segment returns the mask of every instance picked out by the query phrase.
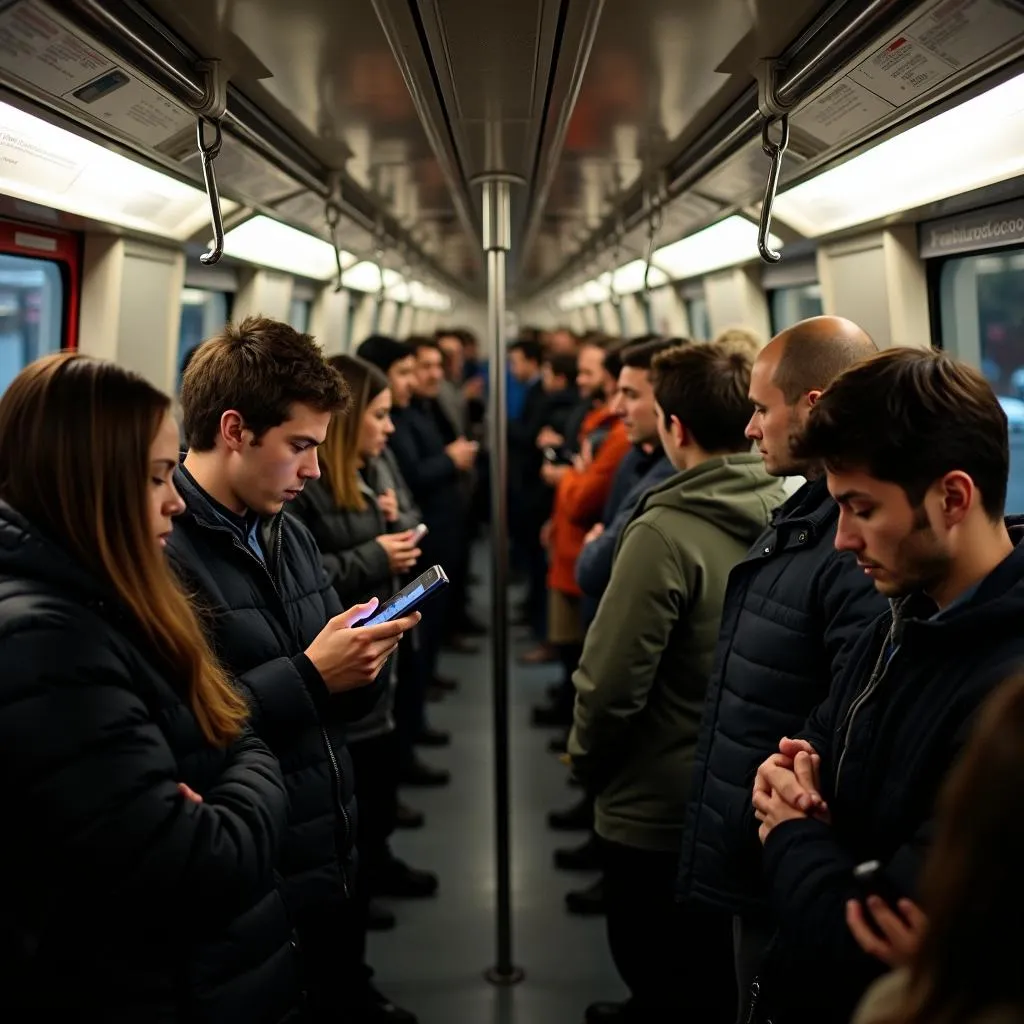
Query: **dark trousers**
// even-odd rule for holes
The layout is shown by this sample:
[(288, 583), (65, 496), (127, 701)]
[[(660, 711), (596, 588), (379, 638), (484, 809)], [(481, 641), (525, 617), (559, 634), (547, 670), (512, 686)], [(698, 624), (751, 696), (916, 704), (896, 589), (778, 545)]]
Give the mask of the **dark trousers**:
[(413, 757), (416, 739), (425, 727), (426, 688), (428, 680), (422, 648), (422, 626), (417, 626), (413, 634), (405, 634), (399, 644), (397, 670), (397, 681), (394, 711), (396, 727), (394, 742), (396, 759), (399, 765), (409, 764)]
[(372, 973), (365, 963), (368, 905), (366, 890), (357, 883), (349, 900), (306, 910), (294, 916), (302, 957), (303, 985), (307, 994), (303, 1019), (311, 1024), (338, 1024), (347, 1018), (352, 1006), (364, 1001)]
[(394, 830), (398, 803), (399, 749), (397, 734), (393, 731), (370, 739), (350, 742), (348, 748), (354, 765), (359, 815), (357, 843), (359, 866), (356, 887), (368, 886), (390, 857), (388, 840)]
[(673, 893), (679, 854), (643, 850), (616, 843), (605, 842), (605, 883), (608, 940), (614, 963), (631, 994), (630, 1018), (641, 1022), (667, 1012), (703, 1024), (733, 1024), (737, 998), (732, 956), (732, 925), (731, 916), (676, 902)]
[(738, 990), (739, 1002), (737, 1014), (737, 1024), (746, 1024), (749, 1014), (751, 987), (758, 973), (765, 954), (774, 936), (776, 929), (774, 923), (769, 917), (735, 916), (733, 920), (734, 961)]

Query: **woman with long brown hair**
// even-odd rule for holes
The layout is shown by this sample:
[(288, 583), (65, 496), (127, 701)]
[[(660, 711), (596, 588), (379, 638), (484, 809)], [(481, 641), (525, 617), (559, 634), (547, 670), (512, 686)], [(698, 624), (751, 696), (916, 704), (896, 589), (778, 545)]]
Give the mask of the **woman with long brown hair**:
[[(415, 569), (420, 555), (412, 528), (418, 523), (418, 512), (397, 499), (395, 483), (384, 460), (386, 444), (394, 429), (390, 418), (391, 394), (387, 377), (376, 366), (356, 357), (340, 354), (329, 361), (347, 382), (353, 401), (346, 415), (333, 417), (320, 456), (322, 477), (309, 482), (291, 510), (310, 527), (342, 605), (360, 604), (375, 596), (382, 602), (401, 587), (403, 577)], [(399, 755), (395, 726), (396, 659), (388, 666), (390, 686), (384, 691), (370, 715), (348, 728), (349, 749), (354, 761), (360, 814), (358, 843), (362, 879), (375, 894), (394, 896), (429, 896), (437, 889), (437, 879), (432, 873), (411, 869), (392, 855), (387, 840), (396, 823)], [(390, 926), (391, 920), (379, 913), (374, 916), (378, 926)], [(409, 647), (399, 650), (398, 658), (409, 656)]]
[(70, 1011), (107, 1022), (277, 1022), (289, 1016), (297, 996), (289, 922), (273, 878), (278, 842), (285, 826), (287, 801), (276, 759), (246, 728), (247, 709), (215, 660), (192, 608), (166, 565), (162, 548), (183, 505), (171, 481), (179, 444), (169, 399), (141, 378), (113, 364), (71, 354), (46, 357), (20, 372), (0, 400), (0, 769), (7, 792), (0, 872), (8, 884), (0, 908), (0, 1005), (18, 1022), (53, 1019)]
[[(910, 905), (900, 909), (914, 927), (900, 930), (900, 945), (913, 948), (908, 965), (881, 979), (867, 994), (855, 1018), (856, 1024), (1021, 1024), (1024, 1019), (1024, 788), (1024, 675), (1014, 676), (993, 693), (982, 709), (964, 753), (948, 779), (940, 798), (936, 833), (921, 883), (921, 903), (927, 918), (924, 924)], [(922, 933), (919, 943), (914, 937), (919, 929)], [(876, 945), (864, 936), (864, 945)]]

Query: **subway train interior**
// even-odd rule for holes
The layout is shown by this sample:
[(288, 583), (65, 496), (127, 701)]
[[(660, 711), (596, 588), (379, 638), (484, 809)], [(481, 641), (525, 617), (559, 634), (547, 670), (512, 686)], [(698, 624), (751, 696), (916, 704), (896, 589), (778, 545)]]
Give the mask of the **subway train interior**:
[(259, 313), (313, 336), (328, 357), (354, 353), (370, 335), (401, 339), (457, 330), (473, 367), (488, 367), (487, 406), (474, 435), (489, 459), (467, 557), (469, 633), (445, 645), (427, 714), (438, 745), (416, 753), (423, 774), (398, 790), (402, 808), (426, 826), (397, 828), (389, 842), (400, 862), (437, 876), (436, 891), (375, 895), (367, 959), (389, 1009), (376, 1016), (341, 1014), (337, 1021), (418, 1020), (423, 1024), (564, 1024), (584, 1020), (711, 1020), (698, 1014), (616, 1012), (629, 993), (608, 946), (599, 865), (563, 855), (588, 837), (560, 732), (531, 720), (563, 670), (522, 624), (524, 576), (508, 553), (520, 480), (506, 450), (511, 382), (496, 370), (519, 337), (711, 339), (742, 327), (762, 344), (802, 319), (824, 315), (849, 318), (882, 348), (938, 348), (983, 374), (1009, 422), (1008, 512), (1024, 512), (1024, 2), (1015, 0), (564, 0), (0, 0), (0, 395), (33, 360), (65, 349), (116, 362), (176, 397), (188, 355), (225, 325)]

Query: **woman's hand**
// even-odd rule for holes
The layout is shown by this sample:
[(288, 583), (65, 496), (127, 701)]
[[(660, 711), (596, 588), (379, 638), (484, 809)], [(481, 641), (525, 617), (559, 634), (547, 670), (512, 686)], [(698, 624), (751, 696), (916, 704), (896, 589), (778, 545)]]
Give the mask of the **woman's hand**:
[(397, 521), (399, 514), (399, 510), (396, 493), (392, 488), (388, 488), (383, 494), (377, 496), (378, 507), (384, 516), (386, 522), (391, 523)]
[(410, 570), (417, 563), (422, 551), (415, 545), (413, 530), (395, 534), (385, 534), (377, 537), (376, 542), (384, 549), (388, 556), (390, 569), (396, 575), (401, 575)]

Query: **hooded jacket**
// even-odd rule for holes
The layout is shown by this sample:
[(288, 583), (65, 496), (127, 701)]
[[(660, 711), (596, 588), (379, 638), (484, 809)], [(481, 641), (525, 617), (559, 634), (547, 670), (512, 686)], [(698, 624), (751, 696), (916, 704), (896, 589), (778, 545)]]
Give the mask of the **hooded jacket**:
[(589, 631), (574, 679), (577, 695), (569, 752), (578, 775), (597, 791), (596, 830), (604, 839), (641, 849), (670, 852), (679, 850), (692, 765), (729, 571), (767, 524), (772, 508), (782, 499), (781, 483), (766, 474), (759, 455), (740, 454), (711, 458), (646, 493), (624, 532), (614, 559), (611, 578)]
[(968, 734), (979, 706), (996, 686), (1024, 664), (1024, 516), (1006, 521), (1017, 546), (978, 586), (941, 612), (921, 593), (900, 600), (863, 635), (827, 700), (815, 710), (801, 734), (821, 755), (820, 788), (831, 812), (831, 824), (805, 818), (783, 822), (770, 832), (764, 846), (764, 868), (780, 930), (762, 968), (761, 991), (768, 1015), (779, 1024), (812, 1019), (821, 1024), (846, 1023), (867, 985), (885, 969), (855, 944), (845, 922), (845, 902), (858, 895), (851, 871), (861, 861), (880, 860), (889, 886), (913, 899), (922, 862), (930, 845), (935, 799)]
[[(167, 664), (111, 589), (5, 503), (0, 502), (0, 762), (7, 790), (0, 866), (6, 885), (0, 916), (0, 1019), (21, 1022), (84, 1019), (113, 1024), (212, 1024), (223, 1021), (277, 1022), (299, 1002), (298, 965), (285, 903), (276, 888), (275, 867), (287, 817), (287, 797), (276, 757), (249, 731), (222, 749), (207, 742), (189, 705), (183, 679)], [(177, 790), (183, 782), (204, 798), (200, 805), (185, 799)]]

